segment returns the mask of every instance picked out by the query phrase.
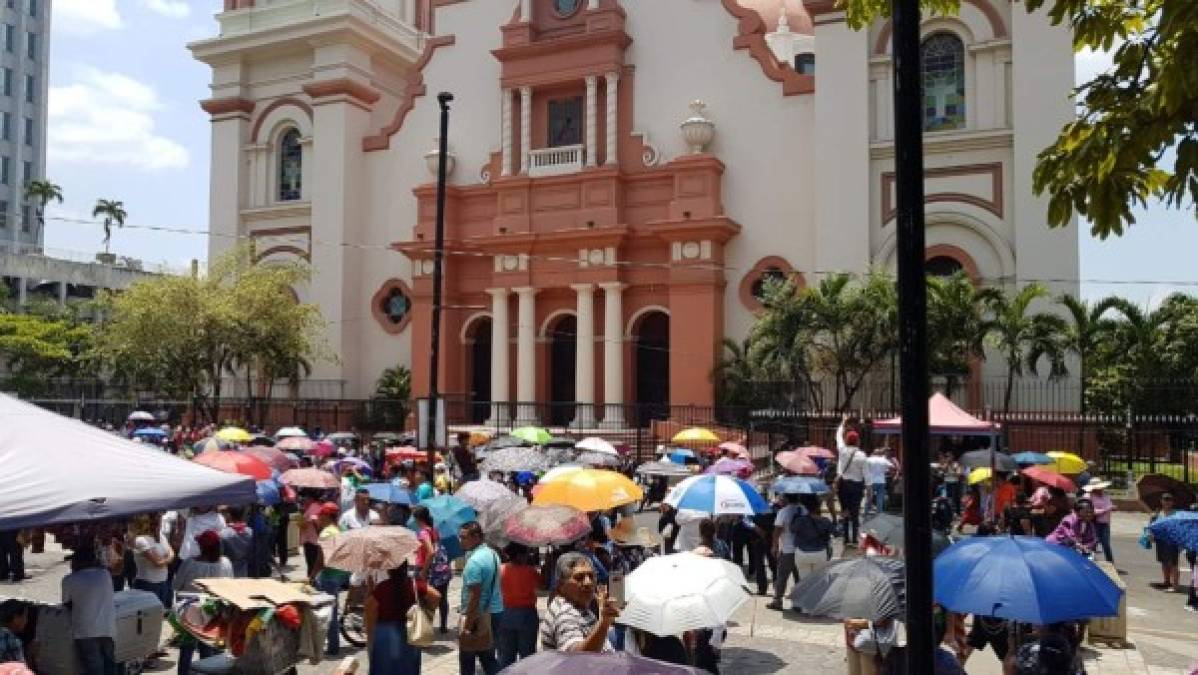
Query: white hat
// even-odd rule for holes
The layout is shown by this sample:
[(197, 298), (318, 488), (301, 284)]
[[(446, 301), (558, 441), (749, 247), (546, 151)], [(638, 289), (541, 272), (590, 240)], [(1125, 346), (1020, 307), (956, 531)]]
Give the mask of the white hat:
[(1111, 482), (1095, 477), (1090, 479), (1083, 487), (1083, 491), (1088, 492), (1096, 490), (1103, 490), (1111, 486)]

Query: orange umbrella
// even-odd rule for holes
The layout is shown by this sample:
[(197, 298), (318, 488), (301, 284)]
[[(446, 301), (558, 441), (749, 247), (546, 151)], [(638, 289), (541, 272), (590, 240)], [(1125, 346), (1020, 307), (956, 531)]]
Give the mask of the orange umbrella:
[(775, 460), (778, 464), (791, 473), (801, 475), (819, 475), (819, 468), (810, 457), (797, 451), (783, 451), (776, 455)]
[(252, 477), (257, 480), (265, 480), (271, 478), (272, 470), (270, 466), (256, 457), (236, 451), (208, 450), (193, 458), (195, 462), (223, 472), (243, 475)]

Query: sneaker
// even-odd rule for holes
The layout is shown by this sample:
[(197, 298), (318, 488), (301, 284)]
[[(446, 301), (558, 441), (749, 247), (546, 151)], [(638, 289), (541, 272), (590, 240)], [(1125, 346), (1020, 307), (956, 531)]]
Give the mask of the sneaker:
[(777, 610), (782, 611), (783, 607), (780, 601), (775, 600), (767, 604), (765, 608), (772, 610)]

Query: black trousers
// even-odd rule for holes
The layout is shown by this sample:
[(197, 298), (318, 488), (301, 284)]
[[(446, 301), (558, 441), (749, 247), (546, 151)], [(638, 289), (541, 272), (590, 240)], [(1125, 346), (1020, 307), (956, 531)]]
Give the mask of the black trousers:
[(24, 578), (25, 574), (23, 555), (23, 548), (18, 540), (19, 530), (0, 531), (0, 579), (9, 579), (16, 581)]
[(755, 537), (749, 543), (748, 549), (750, 577), (755, 579), (759, 595), (765, 595), (768, 589), (767, 564), (771, 571), (775, 569), (775, 562), (765, 542), (759, 538)]
[(845, 543), (857, 542), (859, 535), (861, 502), (864, 495), (864, 482), (846, 480), (842, 478), (839, 483), (838, 498), (842, 512), (842, 533)]

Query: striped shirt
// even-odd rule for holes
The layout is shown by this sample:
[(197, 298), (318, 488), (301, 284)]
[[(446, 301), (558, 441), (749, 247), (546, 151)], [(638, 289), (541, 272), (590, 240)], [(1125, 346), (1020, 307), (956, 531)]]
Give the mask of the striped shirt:
[[(540, 625), (540, 637), (542, 650), (570, 651), (587, 639), (599, 620), (589, 609), (583, 612), (563, 597), (557, 596), (550, 602)], [(602, 651), (608, 652), (613, 650), (605, 640)]]

